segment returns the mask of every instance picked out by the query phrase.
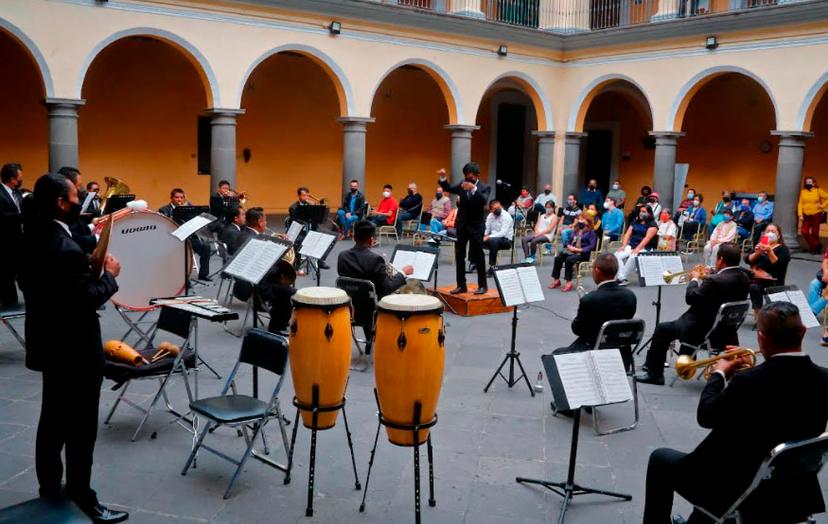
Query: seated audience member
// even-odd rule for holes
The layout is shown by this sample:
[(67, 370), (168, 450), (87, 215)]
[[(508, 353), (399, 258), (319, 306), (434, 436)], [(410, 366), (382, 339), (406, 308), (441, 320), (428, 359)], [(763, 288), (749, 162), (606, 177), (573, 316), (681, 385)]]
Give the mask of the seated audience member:
[(226, 245), (228, 255), (234, 255), (238, 246), (238, 239), (241, 232), (245, 225), (245, 209), (238, 207), (230, 207), (225, 214), (225, 220), (226, 224), (219, 233), (219, 240)]
[(656, 192), (652, 192), (647, 200), (647, 205), (650, 206), (653, 217), (660, 217), (662, 207), (660, 203), (660, 195)]
[(620, 210), (614, 197), (608, 196), (603, 205), (605, 211), (602, 217), (602, 222), (603, 234), (611, 241), (617, 241), (621, 237), (624, 219), (623, 211)]
[[(686, 198), (681, 201), (676, 211), (677, 216), (693, 205), (693, 200), (696, 194), (695, 188), (688, 188), (686, 194)], [(674, 221), (678, 219), (675, 217)]]
[[(193, 234), (189, 238), (191, 244), (194, 252), (199, 256), (199, 263), (198, 280), (210, 281), (210, 267), (211, 247), (209, 243), (203, 241), (197, 234)], [(158, 209), (159, 213), (171, 219), (174, 219), (174, 211), (177, 207), (190, 206), (191, 204), (187, 199), (186, 195), (183, 189), (179, 188), (173, 188), (170, 193), (170, 202)]]
[(622, 188), (619, 180), (615, 180), (611, 186), (609, 191), (606, 197), (614, 199), (616, 206), (619, 210), (623, 210), (626, 203), (626, 192)]
[[(814, 315), (819, 316), (828, 304), (828, 292), (825, 291), (828, 286), (828, 248), (826, 248), (823, 254), (823, 258), (820, 269), (817, 272), (815, 278), (809, 283), (808, 298), (809, 305)], [(828, 326), (823, 331), (821, 344), (828, 347)]]
[(434, 233), (438, 233), (444, 229), (443, 221), (448, 217), (452, 210), (452, 202), (448, 195), (445, 194), (442, 187), (438, 186), (435, 193), (435, 197), (431, 202), (427, 211), (431, 214), (429, 230)]
[(754, 312), (754, 318), (758, 318), (758, 313), (763, 304), (763, 296), (766, 288), (774, 286), (784, 286), (788, 267), (790, 260), (790, 252), (785, 243), (778, 225), (769, 222), (766, 227), (763, 235), (754, 248), (754, 252), (745, 255), (745, 261), (753, 273), (753, 281), (750, 287), (750, 297)]
[(351, 249), (341, 252), (338, 256), (337, 268), (339, 276), (370, 280), (374, 285), (379, 299), (394, 292), (406, 283), (406, 276), (413, 273), (413, 266), (405, 266), (402, 270), (389, 277), (386, 267), (386, 263), (382, 256), (373, 252), (371, 247), (376, 230), (376, 226), (371, 222), (363, 220), (354, 225), (354, 245)]
[(622, 286), (628, 284), (628, 278), (630, 273), (636, 266), (635, 258), (643, 251), (649, 251), (657, 248), (658, 240), (658, 228), (648, 205), (640, 208), (635, 220), (630, 224), (621, 241), (622, 245), (615, 254), (619, 264), (618, 279)]
[(737, 226), (738, 239), (741, 241), (749, 237), (751, 233), (754, 223), (754, 216), (751, 209), (749, 199), (745, 198), (741, 200), (740, 206), (734, 215), (734, 221), (736, 222)]
[[(702, 281), (698, 272), (692, 269), (689, 275), (691, 279), (686, 288), (685, 301), (690, 307), (677, 320), (658, 323), (654, 331), (651, 345), (646, 357), (646, 363), (636, 375), (636, 380), (643, 383), (664, 385), (664, 366), (671, 341), (676, 340), (695, 345), (700, 344), (713, 326), (720, 307), (723, 303), (741, 301), (747, 299), (750, 282), (748, 272), (740, 268), (740, 249), (732, 244), (724, 244), (719, 248), (716, 260), (716, 271)], [(730, 344), (738, 344), (737, 332), (717, 329), (711, 336), (713, 348), (721, 349)], [(679, 354), (692, 354), (692, 348), (679, 343)]]
[(652, 192), (652, 187), (645, 185), (640, 189), (640, 194), (635, 203), (635, 205), (646, 205)]
[(520, 220), (527, 218), (534, 205), (534, 199), (526, 186), (522, 186), (520, 190), (520, 194), (510, 206), (507, 211), (512, 217), (516, 217)]
[(534, 263), (538, 244), (551, 242), (559, 219), (555, 213), (555, 205), (551, 200), (547, 200), (545, 204), (545, 213), (539, 215), (534, 227), (533, 233), (525, 235), (522, 239), (522, 245), (525, 257), (524, 262), (530, 263)]
[(757, 197), (757, 202), (753, 207), (752, 211), (754, 218), (753, 241), (754, 245), (758, 242), (761, 235), (768, 223), (772, 222), (774, 210), (774, 203), (769, 201), (767, 192), (760, 192)]
[(368, 220), (378, 227), (380, 226), (393, 225), (399, 208), (397, 201), (392, 195), (392, 187), (389, 183), (383, 186), (382, 197), (376, 208), (369, 212)]
[(711, 211), (712, 216), (710, 223), (710, 227), (714, 228), (724, 220), (724, 210), (730, 210), (732, 215), (734, 210), (734, 203), (731, 192), (723, 190), (721, 199)]
[(582, 213), (582, 209), (577, 200), (575, 194), (569, 194), (567, 198), (566, 205), (559, 208), (558, 211), (558, 215), (561, 220), (559, 222), (559, 230), (561, 241), (561, 245), (567, 245), (569, 242), (569, 237), (571, 236), (575, 218)]
[(694, 198), (692, 206), (683, 212), (680, 218), (679, 227), (683, 227), (683, 238), (688, 241), (693, 240), (694, 236), (706, 223), (706, 212), (702, 205), (704, 199), (702, 194), (696, 194)]
[(489, 265), (488, 274), (491, 276), (497, 267), (497, 255), (498, 251), (511, 249), (512, 245), (514, 220), (509, 213), (503, 213), (502, 207), (499, 201), (494, 200), (489, 203), (490, 212), (486, 219), (483, 241), (483, 248), (489, 250)]
[(443, 230), (447, 236), (454, 238), (457, 236), (457, 232), (455, 223), (457, 217), (458, 209), (455, 207), (450, 211), (448, 216), (442, 221)]
[(343, 196), (342, 202), (340, 207), (337, 211), (337, 223), (341, 230), (340, 241), (346, 238), (350, 235), (352, 225), (363, 218), (365, 203), (365, 197), (359, 190), (359, 183), (356, 179), (352, 179), (349, 183), (349, 189)]
[(557, 209), (558, 203), (557, 198), (552, 191), (552, 188), (550, 184), (546, 184), (543, 189), (534, 200), (534, 209), (538, 214), (544, 213), (545, 204), (550, 201), (554, 203)]
[(591, 253), (597, 246), (597, 236), (592, 226), (592, 219), (584, 213), (576, 217), (574, 232), (571, 236), (569, 242), (555, 257), (552, 274), (553, 280), (549, 285), (549, 289), (554, 289), (561, 286), (560, 274), (563, 267), (564, 271), (564, 279), (565, 283), (561, 291), (568, 292), (574, 288), (572, 281), (574, 270), (574, 265), (579, 262), (588, 261)]
[(602, 205), (604, 201), (604, 197), (601, 191), (597, 186), (597, 181), (594, 179), (590, 179), (585, 187), (582, 188), (578, 197), (578, 201), (583, 208), (590, 204), (594, 204), (597, 207)]
[(704, 247), (704, 263), (709, 266), (712, 266), (715, 260), (717, 251), (722, 244), (735, 242), (737, 238), (737, 227), (733, 219), (733, 212), (729, 209), (724, 209), (721, 215), (722, 220), (713, 230), (708, 241)]
[[(805, 331), (796, 305), (784, 302), (774, 302), (764, 306), (759, 315), (758, 344), (765, 361), (753, 368), (735, 373), (743, 363), (742, 359), (718, 360), (702, 393), (697, 411), (697, 419), (701, 427), (711, 430), (698, 446), (689, 453), (667, 448), (656, 449), (650, 456), (647, 471), (643, 524), (670, 524), (674, 493), (716, 515), (724, 513), (749, 486), (762, 462), (776, 445), (816, 437), (824, 431), (828, 420), (828, 404), (814, 401), (814, 392), (828, 390), (828, 370), (815, 364), (802, 350), (802, 341)], [(804, 477), (774, 477), (765, 481), (740, 507), (743, 523), (786, 523), (805, 522), (810, 515), (826, 511), (817, 474), (811, 474)], [(695, 509), (687, 521), (677, 516), (671, 521), (698, 524), (713, 521)]]
[(617, 259), (611, 253), (602, 253), (595, 259), (592, 269), (592, 276), (597, 288), (582, 297), (579, 302), (578, 312), (571, 324), (572, 331), (578, 337), (568, 348), (575, 350), (588, 350), (594, 347), (603, 324), (608, 321), (630, 319), (635, 316), (637, 305), (637, 298), (633, 292), (619, 285), (616, 280), (618, 265)]
[(597, 233), (599, 240), (603, 235), (602, 228), (601, 216), (595, 204), (590, 204), (586, 206), (585, 213), (588, 216), (593, 220), (593, 230)]
[(657, 250), (662, 251), (675, 251), (677, 244), (678, 228), (671, 217), (670, 209), (664, 208), (659, 215), (658, 230), (658, 239)]
[(402, 235), (402, 230), (403, 222), (410, 220), (418, 220), (422, 211), (423, 201), (422, 195), (418, 192), (416, 184), (410, 183), (407, 189), (407, 194), (399, 203), (399, 211), (400, 215), (397, 224), (397, 231), (398, 235)]

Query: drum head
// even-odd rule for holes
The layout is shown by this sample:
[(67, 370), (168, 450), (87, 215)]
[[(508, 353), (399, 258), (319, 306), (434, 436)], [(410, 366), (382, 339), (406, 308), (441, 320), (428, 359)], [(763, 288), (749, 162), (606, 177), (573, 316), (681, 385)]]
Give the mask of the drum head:
[(327, 287), (308, 287), (297, 290), (292, 299), (296, 305), (321, 306), (337, 306), (347, 304), (350, 299), (345, 291), (337, 288)]
[[(149, 301), (154, 298), (175, 296), (181, 293), (184, 288), (185, 243), (172, 236), (171, 232), (178, 228), (172, 220), (155, 212), (134, 212), (115, 217), (112, 227), (108, 250), (121, 264), (121, 273), (116, 279), (120, 290), (112, 297), (112, 302), (119, 306), (137, 310), (151, 309)], [(192, 264), (192, 256), (188, 251), (187, 258), (188, 274)]]
[(430, 295), (408, 294), (393, 294), (385, 297), (380, 300), (378, 307), (381, 310), (390, 312), (417, 313), (437, 311), (442, 311), (443, 307), (439, 299)]

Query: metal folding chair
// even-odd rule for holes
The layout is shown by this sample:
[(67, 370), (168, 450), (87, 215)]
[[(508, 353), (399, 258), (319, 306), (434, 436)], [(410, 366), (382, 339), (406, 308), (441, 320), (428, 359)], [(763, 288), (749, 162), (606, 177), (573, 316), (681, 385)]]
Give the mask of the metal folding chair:
[(25, 338), (19, 333), (11, 322), (18, 319), (25, 318), (25, 304), (18, 304), (14, 306), (0, 308), (0, 321), (11, 333), (25, 350)]
[(399, 209), (397, 209), (393, 223), (389, 225), (380, 225), (377, 229), (377, 246), (380, 246), (383, 237), (391, 238), (393, 235), (393, 237), (397, 243), (400, 239), (397, 233), (397, 224), (399, 220), (399, 216), (400, 214)]
[[(735, 332), (742, 324), (751, 308), (751, 302), (748, 300), (743, 301), (723, 303), (718, 310), (713, 326), (706, 334), (703, 340), (699, 345), (695, 345), (685, 342), (680, 342), (680, 346), (691, 348), (693, 351), (691, 355), (694, 360), (699, 352), (704, 351), (711, 355), (717, 354), (725, 348), (713, 348), (711, 340), (711, 335), (721, 328), (731, 329)], [(680, 376), (676, 373), (669, 386), (672, 387)]]
[(602, 326), (593, 350), (619, 348), (627, 375), (630, 379), (633, 395), (634, 421), (630, 425), (608, 429), (600, 427), (599, 414), (599, 408), (593, 408), (593, 423), (596, 434), (601, 435), (607, 435), (634, 429), (639, 421), (639, 401), (637, 387), (637, 383), (634, 378), (635, 373), (634, 354), (643, 339), (645, 331), (645, 321), (641, 319), (632, 319), (628, 320), (614, 320), (605, 322)]
[[(724, 513), (718, 515), (698, 505), (694, 505), (695, 508), (713, 520), (714, 524), (723, 524), (728, 521), (734, 521), (738, 524), (744, 522), (741, 509), (746, 500), (763, 484), (770, 481), (780, 484), (794, 479), (818, 474), (828, 458), (828, 433), (823, 433), (819, 437), (793, 442), (784, 443), (775, 447), (763, 461), (746, 490), (742, 493)], [(791, 522), (805, 519), (809, 522), (814, 522), (808, 508), (797, 508), (791, 507)], [(780, 500), (780, 504), (784, 505), (784, 501)]]
[[(201, 431), (182, 471), (184, 476), (194, 462), (198, 451), (202, 448), (235, 465), (236, 468), (224, 493), (224, 499), (228, 498), (234, 483), (251, 455), (258, 460), (287, 474), (287, 466), (279, 464), (258, 453), (253, 449), (256, 439), (270, 420), (275, 418), (278, 422), (286, 455), (290, 451), (278, 396), (284, 380), (288, 354), (288, 341), (285, 337), (259, 329), (251, 329), (244, 338), (238, 359), (219, 396), (202, 399), (190, 402), (190, 409), (197, 416), (204, 416), (208, 421)], [(278, 380), (270, 397), (266, 402), (253, 396), (238, 395), (234, 380), (242, 363), (266, 370), (278, 376)], [(247, 445), (244, 453), (240, 459), (235, 459), (221, 451), (204, 443), (205, 437), (217, 427), (223, 425), (233, 427), (241, 430)], [(248, 432), (252, 428), (252, 435)]]
[[(192, 369), (196, 366), (195, 355), (190, 346), (190, 341), (193, 325), (193, 320), (191, 314), (171, 308), (162, 308), (153, 337), (146, 348), (138, 351), (149, 362), (156, 351), (153, 342), (159, 331), (164, 331), (183, 339), (179, 352), (174, 359), (166, 358), (137, 367), (132, 365), (107, 361), (104, 370), (105, 377), (116, 382), (114, 389), (121, 388), (120, 394), (116, 399), (104, 422), (108, 425), (121, 401), (144, 414), (130, 440), (135, 441), (159, 400), (163, 398), (168, 410), (177, 417), (176, 421), (188, 430), (190, 428), (180, 423), (181, 414), (175, 411), (168, 398), (166, 388), (173, 374), (180, 374), (183, 378), (188, 400), (192, 401), (192, 394), (188, 378), (188, 369)], [(146, 408), (126, 397), (127, 390), (132, 380), (158, 380), (159, 388)]]
[[(378, 298), (373, 282), (367, 280), (348, 277), (337, 277), (336, 286), (346, 292), (351, 299), (351, 319), (352, 337), (359, 353), (356, 359), (365, 361), (360, 365), (352, 365), (351, 369), (358, 371), (366, 371), (371, 365), (371, 353), (374, 336), (374, 327)], [(365, 338), (359, 339), (356, 333), (357, 326), (362, 328)]]

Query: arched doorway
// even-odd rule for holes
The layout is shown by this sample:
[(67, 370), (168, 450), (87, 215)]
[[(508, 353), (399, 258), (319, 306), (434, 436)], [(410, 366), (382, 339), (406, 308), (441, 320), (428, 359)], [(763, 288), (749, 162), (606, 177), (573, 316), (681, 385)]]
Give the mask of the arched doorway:
[(816, 178), (823, 189), (828, 187), (828, 175), (825, 168), (828, 163), (828, 81), (821, 90), (821, 97), (815, 100), (813, 109), (808, 126), (805, 130), (813, 133), (813, 137), (806, 142), (803, 166), (803, 176)]
[(0, 111), (6, 124), (0, 127), (0, 164), (14, 162), (22, 164), (25, 173), (24, 187), (31, 189), (37, 177), (48, 171), (48, 122), (47, 111), (44, 101), (46, 94), (42, 76), (34, 59), (27, 49), (14, 37), (0, 29), (0, 57), (3, 57), (3, 71), (4, 79), (0, 84)]
[(138, 197), (148, 201), (150, 208), (156, 209), (168, 202), (170, 189), (177, 187), (184, 188), (193, 203), (207, 204), (211, 182), (203, 164), (199, 174), (199, 134), (209, 133), (209, 120), (202, 116), (204, 110), (210, 105), (202, 74), (185, 51), (168, 41), (152, 36), (129, 36), (113, 42), (100, 51), (91, 64), (83, 81), (82, 95), (87, 104), (81, 109), (78, 124), (79, 132), (80, 168), (86, 180), (95, 180), (102, 184), (105, 176), (122, 179)]
[(416, 183), (426, 205), (437, 184), (436, 171), (441, 168), (451, 169), (451, 147), (449, 133), (444, 127), (450, 123), (448, 105), (438, 75), (424, 66), (409, 64), (394, 69), (381, 81), (373, 97), (371, 114), (376, 121), (368, 127), (366, 151), (366, 197), (373, 206), (379, 201), (384, 184), (392, 184), (394, 196), (400, 201), (405, 195), (407, 185), (412, 182)]
[(257, 65), (245, 83), (242, 99), (242, 106), (246, 113), (238, 118), (237, 146), (241, 154), (238, 165), (238, 185), (240, 190), (248, 192), (251, 203), (264, 207), (267, 211), (283, 213), (296, 198), (296, 189), (300, 186), (307, 186), (315, 197), (328, 199), (333, 209), (338, 207), (341, 195), (342, 149), (343, 133), (341, 124), (336, 121), (341, 112), (340, 101), (336, 85), (327, 71), (310, 56), (300, 52), (282, 51), (269, 57)]

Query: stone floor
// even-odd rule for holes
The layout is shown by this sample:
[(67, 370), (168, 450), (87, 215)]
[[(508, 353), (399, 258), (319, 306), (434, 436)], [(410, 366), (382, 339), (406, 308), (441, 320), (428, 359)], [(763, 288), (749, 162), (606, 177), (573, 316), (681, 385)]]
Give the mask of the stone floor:
[[(310, 432), (300, 427), (292, 484), (284, 486), (282, 473), (250, 460), (228, 501), (221, 497), (233, 467), (216, 457), (202, 453), (197, 468), (184, 476), (179, 475), (193, 440), (190, 434), (170, 422), (169, 413), (157, 412), (136, 442), (128, 440), (139, 420), (138, 412), (121, 406), (109, 425), (100, 427), (93, 480), (102, 502), (131, 511), (131, 522), (400, 522), (413, 522), (413, 457), (410, 449), (391, 446), (382, 434), (368, 494), (366, 513), (357, 512), (362, 493), (355, 490), (343, 425), (319, 434), (314, 517), (304, 517)], [(511, 314), (461, 318), (447, 313), (446, 365), (437, 426), (433, 429), (437, 507), (426, 505), (427, 483), (423, 481), (423, 521), (473, 524), (556, 522), (559, 512), (560, 497), (544, 490), (515, 484), (515, 475), (563, 480), (566, 473), (572, 421), (550, 414), (548, 390), (532, 399), (524, 383), (510, 389), (498, 379), (487, 394), (482, 391), (509, 346)], [(647, 456), (653, 449), (667, 445), (689, 451), (706, 435), (695, 421), (695, 410), (703, 382), (693, 380), (670, 387), (640, 387), (641, 422), (634, 431), (603, 437), (595, 436), (591, 420), (583, 420), (576, 480), (586, 484), (632, 494), (630, 503), (588, 496), (578, 498), (567, 513), (568, 523), (632, 523), (641, 521)], [(23, 351), (4, 329), (0, 334), (0, 508), (33, 497), (37, 488), (34, 466), (34, 430), (39, 412), (40, 376), (23, 368)], [(572, 341), (569, 323), (577, 309), (577, 295), (546, 290), (547, 302), (521, 311), (518, 338), (522, 361), (533, 384), (541, 368), (540, 355)], [(347, 397), (358, 470), (363, 484), (376, 425), (372, 373), (351, 373)], [(201, 322), (200, 352), (223, 375), (230, 371), (241, 342), (223, 330), (222, 326)], [(656, 290), (630, 287), (639, 297), (638, 315), (647, 321), (649, 333), (654, 325)], [(805, 288), (817, 269), (816, 261), (794, 260), (789, 270), (789, 283)], [(674, 319), (684, 310), (682, 286), (664, 290), (662, 319)], [(101, 318), (105, 338), (119, 337), (126, 329), (110, 305)], [(211, 443), (234, 453), (242, 453), (243, 441), (228, 430), (218, 430)], [(806, 349), (819, 364), (828, 365), (828, 351), (819, 346), (819, 328), (807, 332)], [(223, 383), (202, 370), (199, 381), (201, 396), (218, 393)], [(267, 428), (272, 458), (286, 460), (275, 423)], [(632, 415), (630, 404), (604, 410), (610, 422), (622, 422)], [(134, 398), (146, 402), (155, 385), (147, 382), (129, 388)], [(181, 380), (171, 385), (173, 404), (184, 409), (186, 398)], [(453, 283), (453, 271), (445, 252), (440, 273), (440, 285)], [(292, 420), (292, 387), (288, 376), (282, 395), (282, 405)], [(743, 345), (757, 347), (751, 320), (740, 332)], [(102, 420), (116, 395), (105, 382), (101, 405)], [(551, 259), (547, 257), (540, 272), (544, 284), (548, 281)], [(323, 284), (333, 284), (335, 272), (323, 273)], [(250, 374), (242, 375), (242, 391), (250, 389)], [(394, 247), (383, 246), (377, 251), (390, 256)], [(686, 515), (688, 506), (681, 500), (676, 509)], [(213, 296), (215, 288), (202, 288), (195, 291)], [(306, 276), (298, 281), (300, 287), (313, 285)], [(271, 387), (274, 381), (265, 379), (261, 390)], [(344, 243), (330, 255), (333, 262)], [(130, 261), (122, 261), (126, 272)]]

